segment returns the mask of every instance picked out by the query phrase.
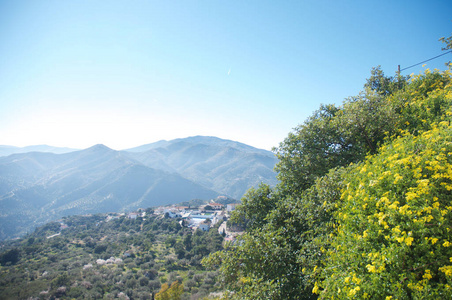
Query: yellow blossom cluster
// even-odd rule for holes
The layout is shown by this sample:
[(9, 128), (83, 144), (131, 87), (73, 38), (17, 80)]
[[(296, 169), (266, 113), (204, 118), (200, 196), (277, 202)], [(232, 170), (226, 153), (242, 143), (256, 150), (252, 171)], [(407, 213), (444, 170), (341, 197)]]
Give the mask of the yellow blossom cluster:
[[(445, 123), (432, 125), (432, 129), (417, 136), (408, 135), (398, 138), (390, 144), (385, 146), (379, 155), (369, 156), (363, 164), (354, 166), (356, 172), (350, 172), (349, 182), (342, 192), (343, 207), (338, 213), (339, 224), (336, 241), (336, 253), (332, 252), (333, 260), (346, 266), (346, 270), (355, 277), (342, 274), (342, 286), (338, 288), (336, 296), (344, 295), (338, 298), (364, 297), (371, 294), (361, 282), (379, 282), (381, 276), (394, 276), (394, 282), (399, 282), (402, 275), (407, 279), (401, 282), (414, 293), (428, 293), (439, 280), (443, 289), (451, 284), (452, 274), (452, 237), (449, 227), (452, 227), (452, 204), (449, 192), (452, 187), (452, 127)], [(431, 264), (433, 260), (440, 260), (440, 265)], [(352, 278), (358, 278), (357, 283), (352, 282)], [(414, 263), (417, 272), (412, 271)], [(341, 277), (335, 277), (339, 282)]]

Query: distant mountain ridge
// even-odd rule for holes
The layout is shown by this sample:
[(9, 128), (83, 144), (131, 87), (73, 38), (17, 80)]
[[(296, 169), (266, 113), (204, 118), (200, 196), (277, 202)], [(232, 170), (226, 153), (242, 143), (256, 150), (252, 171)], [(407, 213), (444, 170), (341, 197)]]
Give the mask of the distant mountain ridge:
[(117, 151), (102, 145), (96, 145), (87, 149), (58, 154), (46, 152), (17, 153), (0, 158), (0, 240), (19, 236), (40, 224), (60, 218), (64, 215), (133, 210), (138, 208), (178, 203), (195, 199), (213, 199), (220, 195), (227, 195), (238, 200), (251, 187), (257, 186), (261, 182), (276, 185), (276, 175), (273, 170), (276, 160), (272, 152), (251, 147), (240, 143), (212, 137), (193, 137), (189, 138), (158, 142), (123, 151)]
[(229, 140), (224, 140), (216, 137), (196, 136), (183, 139), (177, 139), (169, 141), (162, 141), (126, 150), (128, 156), (150, 167), (170, 172), (176, 172), (191, 180), (221, 193), (237, 199), (241, 198), (248, 188), (256, 186), (262, 181), (272, 185), (276, 185), (276, 175), (273, 169), (277, 161), (276, 157), (272, 152)]
[(140, 146), (134, 148), (126, 149), (123, 151), (132, 152), (144, 152), (153, 149), (160, 148), (164, 148), (169, 145), (178, 143), (183, 142), (193, 144), (202, 144), (206, 145), (215, 146), (231, 147), (240, 150), (253, 153), (257, 152), (268, 155), (273, 153), (271, 151), (256, 148), (239, 142), (234, 141), (211, 136), (195, 136), (191, 137), (174, 139), (169, 141), (165, 140), (161, 140), (156, 142)]
[(64, 147), (56, 147), (45, 145), (38, 145), (22, 147), (18, 147), (5, 145), (0, 145), (0, 157), (18, 153), (39, 152), (47, 152), (51, 153), (60, 154), (76, 151), (79, 149), (68, 148)]

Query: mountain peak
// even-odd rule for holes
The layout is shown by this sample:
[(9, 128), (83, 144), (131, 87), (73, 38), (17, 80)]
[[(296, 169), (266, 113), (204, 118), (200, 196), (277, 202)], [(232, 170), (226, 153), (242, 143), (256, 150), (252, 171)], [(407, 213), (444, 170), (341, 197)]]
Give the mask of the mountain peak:
[(167, 147), (171, 145), (183, 143), (188, 144), (202, 144), (210, 146), (227, 147), (234, 148), (241, 151), (254, 153), (257, 152), (269, 156), (273, 156), (273, 153), (270, 151), (253, 147), (236, 141), (225, 139), (220, 138), (212, 136), (206, 136), (199, 135), (183, 138), (179, 138), (171, 140), (160, 140), (160, 141), (144, 145), (133, 148), (122, 150), (128, 152), (145, 152), (154, 149), (159, 148), (163, 148)]
[(90, 147), (85, 150), (92, 151), (112, 151), (114, 150), (102, 144), (97, 144), (95, 145)]

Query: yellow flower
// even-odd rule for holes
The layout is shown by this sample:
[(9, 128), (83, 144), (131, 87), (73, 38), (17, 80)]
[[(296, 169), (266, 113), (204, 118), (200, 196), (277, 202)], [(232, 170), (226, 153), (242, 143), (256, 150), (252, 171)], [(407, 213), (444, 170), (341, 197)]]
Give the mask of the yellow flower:
[(432, 278), (431, 271), (427, 269), (426, 271), (425, 269), (425, 274), (423, 276), (424, 279), (430, 280)]
[(376, 269), (374, 265), (372, 265), (368, 264), (367, 266), (366, 264), (366, 268), (367, 268), (369, 272), (374, 273), (376, 272)]
[(439, 270), (444, 273), (445, 273), (446, 276), (451, 276), (452, 274), (452, 266), (442, 266), (444, 267), (440, 267)]
[(354, 296), (360, 289), (360, 287), (359, 286), (355, 287), (356, 288), (350, 290), (348, 294), (348, 296)]
[(397, 201), (393, 202), (389, 207), (388, 205), (388, 208), (393, 209), (394, 209), (394, 210), (398, 208), (399, 201)]
[(407, 212), (410, 207), (410, 205), (409, 207), (406, 203), (405, 205), (399, 208), (399, 213), (403, 215), (407, 213)]
[(316, 282), (314, 287), (312, 291), (314, 294), (318, 294), (319, 288), (317, 282)]
[(399, 228), (399, 226), (395, 226), (397, 227), (392, 228), (392, 231), (395, 233), (400, 233), (401, 231)]
[(406, 195), (406, 200), (409, 201), (411, 200), (419, 197), (416, 193), (412, 192), (407, 192)]
[(443, 244), (444, 247), (449, 247), (450, 246), (450, 242), (449, 241), (445, 241)]
[(356, 277), (354, 273), (353, 276), (352, 281), (357, 284), (360, 284), (362, 280), (361, 279)]
[(406, 245), (411, 246), (412, 242), (414, 239), (411, 237), (407, 237), (405, 240)]
[(396, 183), (404, 177), (397, 173), (394, 175), (395, 179), (393, 183), (394, 184), (398, 184)]

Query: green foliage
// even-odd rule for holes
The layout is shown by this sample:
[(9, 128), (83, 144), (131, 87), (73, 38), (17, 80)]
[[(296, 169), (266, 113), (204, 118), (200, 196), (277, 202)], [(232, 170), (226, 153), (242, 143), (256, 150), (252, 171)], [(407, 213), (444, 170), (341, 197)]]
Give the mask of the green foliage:
[(359, 298), (380, 299), (391, 296), (398, 299), (437, 299), (452, 294), (452, 231), (452, 208), (451, 204), (452, 188), (452, 128), (444, 121), (441, 125), (416, 137), (409, 134), (381, 148), (378, 155), (367, 158), (365, 162), (356, 166), (346, 175), (347, 187), (342, 194), (343, 204), (337, 216), (339, 224), (336, 238), (328, 255), (328, 260), (322, 275), (326, 279), (319, 285), (325, 289), (321, 292), (323, 298), (347, 299), (354, 295)]
[[(212, 268), (219, 266), (222, 281), (227, 289), (236, 292), (230, 296), (234, 299), (280, 299), (284, 296), (288, 299), (310, 299), (314, 297), (311, 292), (313, 284), (312, 274), (314, 265), (318, 264), (323, 258), (334, 225), (332, 213), (336, 209), (340, 194), (342, 169), (330, 171), (327, 175), (318, 179), (312, 187), (304, 192), (300, 198), (288, 198), (283, 201), (278, 201), (276, 206), (266, 217), (266, 223), (260, 228), (256, 227), (241, 236), (235, 244), (231, 244), (224, 250), (211, 255), (202, 262)], [(264, 292), (263, 287), (267, 287), (269, 292)]]
[[(440, 38), (439, 41), (443, 42), (445, 45), (446, 46), (441, 49), (444, 51), (450, 51), (452, 48), (452, 35), (446, 38), (447, 37), (444, 37)], [(446, 63), (446, 67), (447, 66), (451, 67), (451, 61), (450, 61)]]
[(450, 37), (443, 37), (439, 39), (439, 40), (445, 44), (447, 45), (441, 49), (443, 50), (447, 50), (452, 49), (452, 36), (448, 36)]
[(0, 299), (27, 299), (31, 298), (50, 299), (54, 298), (65, 299), (95, 299), (110, 298), (151, 299), (151, 294), (159, 291), (163, 282), (171, 283), (193, 281), (195, 276), (201, 277), (191, 288), (181, 289), (185, 300), (192, 296), (200, 298), (218, 290), (216, 283), (216, 273), (206, 272), (200, 263), (203, 256), (221, 249), (223, 239), (216, 228), (207, 232), (199, 231), (193, 233), (191, 229), (180, 227), (179, 220), (162, 218), (150, 215), (145, 218), (130, 219), (123, 217), (106, 221), (106, 215), (72, 216), (63, 220), (69, 226), (58, 235), (60, 223), (52, 223), (39, 228), (33, 233), (21, 239), (2, 243), (0, 274)]
[(69, 278), (67, 273), (65, 272), (64, 272), (51, 281), (51, 288), (55, 289), (56, 288), (69, 285), (70, 283), (70, 278)]
[(184, 291), (184, 286), (177, 281), (176, 281), (171, 284), (169, 287), (167, 283), (163, 284), (161, 290), (155, 295), (155, 299), (158, 300), (178, 300), (182, 297), (181, 296)]
[(450, 126), (452, 93), (450, 72), (428, 71), (418, 76), (388, 78), (376, 67), (361, 94), (345, 100), (342, 106), (324, 105), (285, 139), (276, 152), (280, 161), (277, 167), (280, 184), (272, 190), (264, 186), (251, 190), (244, 198), (232, 220), (248, 220), (247, 232), (234, 243), (204, 259), (205, 266), (219, 269), (221, 281), (226, 290), (225, 299), (281, 299), (340, 298), (402, 299), (449, 298), (452, 273), (450, 232), (452, 216), (450, 201), (452, 194), (452, 130)]
[(396, 112), (395, 106), (388, 98), (374, 92), (369, 91), (362, 93), (358, 96), (346, 99), (339, 114), (333, 123), (336, 127), (342, 139), (346, 137), (353, 143), (347, 151), (342, 154), (345, 156), (346, 161), (339, 161), (335, 166), (346, 166), (351, 162), (355, 162), (363, 159), (365, 155), (369, 153), (373, 154), (377, 152), (379, 145), (384, 142), (385, 137), (396, 132), (396, 125), (400, 116)]
[(19, 249), (15, 248), (2, 253), (0, 257), (0, 264), (2, 265), (11, 264), (15, 264), (19, 261), (20, 257), (20, 253)]
[(394, 134), (399, 117), (396, 104), (390, 101), (386, 95), (390, 95), (405, 87), (406, 78), (399, 78), (396, 83), (394, 79), (384, 77), (383, 72), (378, 68), (373, 70), (375, 78), (368, 81), (369, 87), (358, 96), (348, 98), (340, 108), (333, 105), (323, 105), (303, 124), (295, 128), (295, 132), (289, 134), (276, 150), (277, 156), (280, 160), (276, 167), (280, 182), (279, 189), (290, 195), (298, 195), (313, 184), (316, 178), (324, 175), (332, 168), (343, 166), (362, 160), (369, 153), (375, 153), (380, 145), (388, 135)]
[(280, 145), (276, 152), (279, 162), (275, 168), (279, 173), (277, 177), (281, 181), (279, 188), (290, 194), (299, 195), (302, 191), (311, 186), (316, 178), (327, 173), (329, 169), (340, 164), (347, 164), (352, 156), (346, 154), (353, 148), (354, 142), (347, 137), (342, 137), (334, 120), (340, 109), (332, 105), (323, 106), (313, 114), (304, 124), (297, 127), (294, 133), (289, 133), (288, 137)]
[(406, 89), (395, 94), (389, 98), (390, 103), (396, 107), (399, 117), (396, 127), (400, 130), (404, 130), (413, 134), (432, 129), (432, 125), (448, 119), (448, 112), (452, 104), (452, 100), (450, 96), (451, 83), (451, 75), (450, 71), (443, 72), (426, 70), (425, 73), (413, 77)]
[(382, 71), (380, 66), (376, 67), (377, 68), (372, 68), (370, 78), (368, 78), (364, 87), (366, 89), (370, 89), (378, 94), (383, 96), (387, 96), (392, 94), (397, 91), (401, 90), (406, 87), (409, 76), (388, 77), (384, 75), (384, 72)]
[(94, 253), (99, 254), (106, 251), (108, 247), (108, 246), (104, 244), (102, 245), (97, 245), (94, 250)]
[(231, 217), (230, 222), (239, 224), (243, 224), (244, 226), (250, 230), (262, 227), (266, 222), (265, 220), (266, 214), (274, 208), (275, 208), (276, 203), (274, 199), (272, 199), (272, 191), (270, 186), (266, 184), (260, 184), (260, 186), (256, 189), (253, 188), (249, 189), (242, 199), (242, 205), (238, 206), (233, 212)]

